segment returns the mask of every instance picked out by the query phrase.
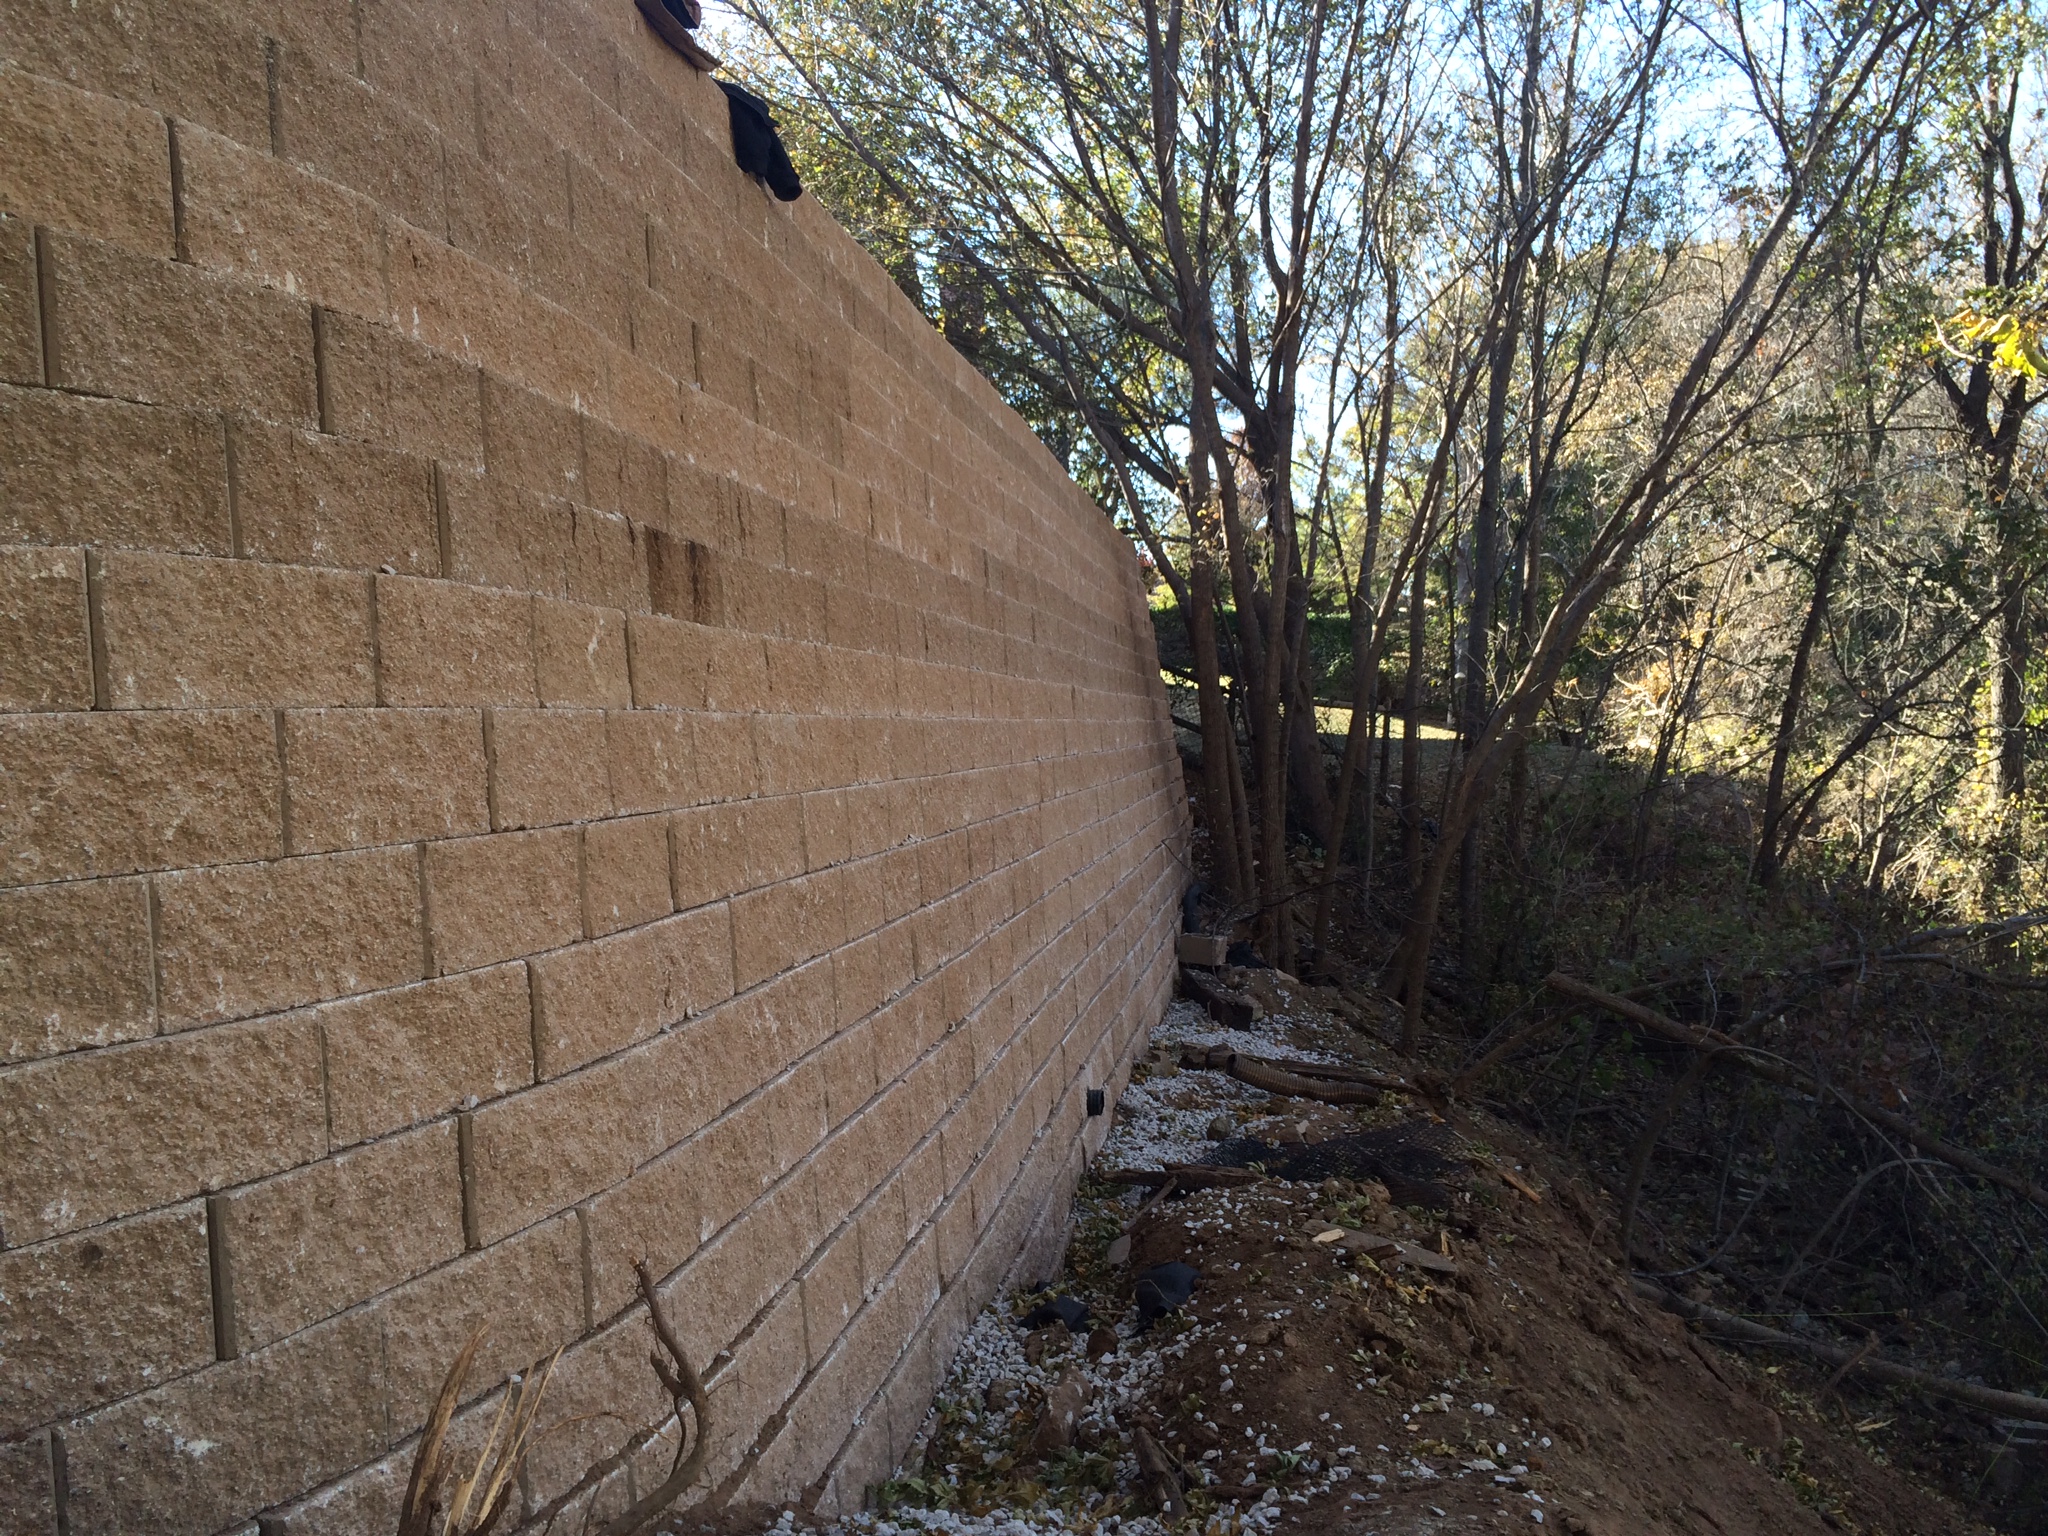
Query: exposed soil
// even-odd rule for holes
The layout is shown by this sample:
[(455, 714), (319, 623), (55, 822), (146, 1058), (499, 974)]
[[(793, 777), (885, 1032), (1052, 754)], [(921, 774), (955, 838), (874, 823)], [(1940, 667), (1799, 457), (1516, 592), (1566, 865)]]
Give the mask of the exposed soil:
[[(1289, 980), (1267, 973), (1238, 978), (1267, 1003), (1268, 1017), (1245, 1032), (1220, 1031), (1188, 1004), (1177, 1004), (1155, 1035), (1095, 1172), (1204, 1159), (1223, 1134), (1285, 1144), (1403, 1125), (1456, 1154), (1448, 1211), (1398, 1206), (1374, 1177), (1296, 1184), (1273, 1178), (1166, 1199), (1136, 1219), (1127, 1264), (1111, 1263), (1110, 1244), (1147, 1193), (1091, 1178), (1080, 1193), (1067, 1268), (1044, 1293), (1000, 1299), (975, 1326), (938, 1398), (922, 1450), (854, 1526), (870, 1531), (1161, 1531), (1135, 1451), (1141, 1429), (1169, 1448), (1187, 1483), (1186, 1531), (1410, 1533), (1543, 1528), (1580, 1534), (1879, 1532), (1892, 1536), (1956, 1536), (1983, 1529), (1883, 1459), (1884, 1424), (1818, 1393), (1822, 1379), (1721, 1349), (1633, 1295), (1614, 1258), (1608, 1202), (1578, 1185), (1522, 1134), (1480, 1112), (1446, 1122), (1406, 1094), (1364, 1110), (1272, 1098), (1216, 1071), (1181, 1069), (1183, 1048), (1211, 1044), (1396, 1072), (1397, 1064)], [(1140, 1335), (1131, 1301), (1137, 1275), (1177, 1259), (1200, 1269), (1192, 1302)], [(1047, 1454), (1040, 1417), (1063, 1377), (1085, 1402), (1070, 1445)], [(1028, 1309), (1063, 1293), (1088, 1301), (1096, 1314), (1078, 1329), (1021, 1326)]]

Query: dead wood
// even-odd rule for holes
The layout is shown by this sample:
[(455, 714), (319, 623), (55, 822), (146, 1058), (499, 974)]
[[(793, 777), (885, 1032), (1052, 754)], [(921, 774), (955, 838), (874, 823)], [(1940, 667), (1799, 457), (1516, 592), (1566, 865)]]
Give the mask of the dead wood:
[(447, 1372), (417, 1449), (401, 1511), (398, 1536), (427, 1536), (434, 1516), (440, 1508), (440, 1486), (449, 1469), (445, 1450), (446, 1434), (463, 1385), (487, 1331), (485, 1326), (477, 1327)]
[(2048, 1424), (2048, 1399), (1985, 1387), (1890, 1362), (1874, 1354), (1869, 1339), (1855, 1351), (1825, 1344), (1780, 1331), (1684, 1297), (1637, 1276), (1633, 1284), (1637, 1294), (1685, 1318), (1742, 1341), (1794, 1350), (1842, 1368), (1829, 1386), (1837, 1385), (1842, 1375), (1854, 1370), (1881, 1381), (1909, 1386), (2004, 1416)]
[(1557, 1025), (1566, 1016), (1560, 1012), (1553, 1012), (1542, 1017), (1497, 1045), (1451, 1079), (1447, 1086), (1448, 1095), (1455, 1098), (1461, 1097), (1499, 1063), (1528, 1043)]
[(1138, 1463), (1141, 1481), (1160, 1518), (1169, 1523), (1176, 1521), (1187, 1512), (1180, 1475), (1172, 1459), (1147, 1430), (1141, 1426), (1134, 1431), (1134, 1448)]
[(1141, 1205), (1137, 1212), (1121, 1227), (1119, 1236), (1110, 1244), (1105, 1256), (1110, 1265), (1120, 1265), (1127, 1262), (1131, 1246), (1131, 1235), (1140, 1221), (1155, 1207), (1171, 1196), (1180, 1186), (1178, 1174), (1170, 1174), (1164, 1181)]
[[(634, 1264), (641, 1294), (648, 1308), (651, 1325), (663, 1352), (650, 1352), (650, 1363), (673, 1401), (679, 1439), (676, 1458), (668, 1479), (604, 1526), (598, 1536), (641, 1536), (698, 1479), (708, 1453), (710, 1423), (708, 1396), (661, 1307), (656, 1288), (644, 1258)], [(685, 1441), (688, 1430), (684, 1415), (685, 1407), (695, 1415), (695, 1433)]]
[(1096, 1175), (1107, 1182), (1155, 1187), (1171, 1183), (1185, 1191), (1226, 1185), (1235, 1186), (1255, 1183), (1263, 1176), (1248, 1168), (1208, 1164), (1175, 1164), (1159, 1169), (1121, 1169), (1104, 1171)]
[(1754, 1046), (1745, 1044), (1716, 1029), (1690, 1027), (1642, 1005), (1556, 971), (1545, 980), (1553, 991), (1604, 1008), (1672, 1042), (1716, 1053), (1762, 1077), (1803, 1094), (1837, 1102), (1848, 1111), (1888, 1131), (1956, 1169), (2006, 1189), (2048, 1210), (2048, 1190), (2028, 1179), (1940, 1139), (1899, 1115), (1822, 1082)]
[(1224, 1071), (1251, 1086), (1286, 1097), (1303, 1098), (1335, 1105), (1376, 1105), (1381, 1101), (1383, 1089), (1391, 1087), (1397, 1091), (1414, 1091), (1403, 1081), (1359, 1072), (1319, 1077), (1291, 1069), (1315, 1064), (1290, 1062), (1284, 1065), (1222, 1047), (1205, 1049), (1191, 1048), (1183, 1054), (1181, 1065), (1186, 1068)]
[[(560, 1350), (543, 1365), (537, 1364), (508, 1386), (470, 1473), (448, 1489), (441, 1536), (488, 1536), (506, 1512), (532, 1442), (534, 1422)], [(436, 1517), (444, 1508), (442, 1488), (452, 1471), (446, 1435), (464, 1386), (489, 1327), (481, 1324), (472, 1334), (447, 1373), (417, 1449), (400, 1517), (399, 1536), (429, 1536)]]

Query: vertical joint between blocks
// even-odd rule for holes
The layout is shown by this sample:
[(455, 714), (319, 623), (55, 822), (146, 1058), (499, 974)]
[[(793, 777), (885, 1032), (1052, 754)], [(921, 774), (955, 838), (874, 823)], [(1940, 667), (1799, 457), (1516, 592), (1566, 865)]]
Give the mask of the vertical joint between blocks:
[(595, 1329), (595, 1296), (591, 1222), (588, 1207), (579, 1205), (576, 1210), (578, 1228), (583, 1312), (583, 1330), (587, 1334)]
[(54, 260), (49, 232), (38, 225), (33, 231), (33, 260), (39, 345), (44, 385), (61, 388), (64, 372), (60, 350), (55, 302)]
[(279, 771), (278, 803), (282, 850), (287, 857), (294, 852), (292, 825), (292, 808), (290, 788), (290, 774), (285, 711), (281, 708), (273, 711), (274, 739)]
[(284, 128), (281, 95), (281, 46), (277, 39), (265, 36), (264, 49), (268, 136), (270, 153), (276, 158), (284, 154)]
[(242, 540), (239, 500), (238, 438), (232, 420), (224, 413), (221, 418), (221, 425), (226, 508), (228, 517), (229, 551), (234, 558), (246, 558)]
[(186, 200), (179, 125), (175, 118), (166, 119), (168, 146), (174, 257), (180, 263), (190, 263), (190, 256), (186, 225)]
[(473, 1121), (473, 1111), (463, 1110), (457, 1115), (459, 1174), (465, 1251), (475, 1251), (481, 1248), (480, 1223), (476, 1192)]
[(381, 648), (380, 605), (379, 600), (382, 578), (378, 573), (368, 576), (368, 614), (369, 642), (374, 703), (380, 707), (386, 704)]
[(592, 916), (588, 864), (587, 827), (578, 827), (576, 838), (577, 878), (580, 919), (583, 939), (593, 939), (596, 935)]
[(49, 1450), (54, 1519), (56, 1536), (71, 1536), (72, 1527), (69, 1506), (68, 1453), (62, 1430), (52, 1427), (49, 1436)]
[(532, 1060), (532, 1077), (537, 1086), (542, 1080), (544, 1009), (540, 977), (533, 962), (529, 959), (526, 963), (529, 995), (529, 1047)]
[(437, 459), (432, 466), (432, 492), (435, 520), (438, 567), (437, 575), (444, 579), (451, 579), (453, 572), (452, 528), (450, 513), (445, 466)]
[(334, 417), (331, 402), (330, 371), (328, 360), (327, 325), (327, 311), (323, 306), (315, 305), (310, 308), (317, 424), (319, 432), (328, 435), (335, 435)]
[(212, 1300), (214, 1343), (217, 1361), (229, 1361), (237, 1358), (239, 1353), (233, 1294), (231, 1258), (228, 1231), (228, 1200), (222, 1195), (207, 1196), (205, 1204), (210, 1286)]
[(504, 825), (500, 808), (499, 777), (495, 746), (495, 711), (487, 707), (481, 713), (486, 776), (486, 790), (487, 812), (492, 831), (503, 831)]
[(318, 1047), (321, 1097), (326, 1150), (331, 1152), (336, 1144), (333, 1115), (333, 1099), (328, 1026), (324, 1022), (316, 1025), (315, 1034)]
[(112, 706), (103, 599), (104, 572), (98, 550), (87, 548), (84, 561), (85, 571), (88, 644), (94, 710), (109, 710)]
[(433, 938), (432, 895), (427, 868), (427, 844), (422, 841), (416, 844), (417, 874), (420, 914), (423, 979), (432, 979), (436, 973), (436, 960)]

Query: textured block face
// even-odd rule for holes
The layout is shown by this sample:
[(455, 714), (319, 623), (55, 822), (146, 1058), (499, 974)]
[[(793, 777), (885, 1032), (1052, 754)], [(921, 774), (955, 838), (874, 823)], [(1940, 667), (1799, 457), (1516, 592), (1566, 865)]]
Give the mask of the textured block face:
[(477, 370), (370, 319), (342, 309), (322, 310), (319, 380), (328, 429), (344, 436), (461, 465), (474, 466), (482, 462), (482, 433)]
[(425, 850), (429, 939), (436, 970), (446, 973), (552, 949), (582, 936), (578, 833), (571, 828), (434, 842)]
[(438, 571), (439, 558), (430, 466), (426, 461), (315, 433), (250, 424), (237, 427), (229, 438), (238, 529), (244, 552), (257, 559), (292, 564), (430, 575)]
[(490, 716), (493, 824), (500, 828), (523, 828), (592, 820), (608, 815), (612, 808), (611, 780), (607, 758), (603, 715), (596, 712), (497, 710)]
[(668, 830), (667, 818), (646, 814), (593, 823), (583, 831), (585, 928), (592, 938), (666, 916), (672, 911)]
[(0, 1132), (11, 1152), (0, 1171), (0, 1215), (11, 1242), (29, 1242), (152, 1208), (315, 1159), (326, 1145), (318, 1036), (310, 1022), (272, 1021), (181, 1037), (152, 1040), (35, 1063), (0, 1076)]
[(422, 1122), (532, 1083), (532, 1016), (527, 966), (515, 962), (325, 1006), (312, 1012), (321, 1032), (331, 1136), (336, 1145), (346, 1145)]
[(722, 907), (712, 907), (637, 928), (535, 960), (537, 1070), (542, 1078), (552, 1077), (658, 1033), (732, 994), (729, 916)]
[(142, 256), (109, 244), (52, 234), (39, 241), (39, 279), (44, 319), (45, 367), (52, 382), (75, 390), (146, 402), (233, 411), (307, 429), (318, 425), (311, 316), (306, 304), (286, 296), (230, 283), (171, 260)]
[(385, 294), (383, 266), (384, 232), (378, 209), (369, 198), (305, 172), (258, 146), (250, 146), (180, 121), (177, 127), (181, 197), (179, 229), (186, 258), (202, 266), (359, 314), (383, 313)]
[[(0, 1530), (198, 1535), (393, 1529), (411, 1445), (453, 1356), (490, 1323), (456, 1438), (480, 1439), (504, 1378), (559, 1348), (558, 1410), (581, 1416), (535, 1454), (521, 1510), (568, 1492), (660, 1419), (631, 1263), (649, 1260), (699, 1361), (721, 1356), (715, 1480), (781, 1421), (744, 1491), (784, 1499), (815, 1480), (842, 1502), (920, 1419), (938, 1360), (1073, 1173), (1071, 1128), (1171, 986), (1185, 802), (1131, 549), (848, 239), (810, 205), (770, 206), (730, 163), (725, 100), (621, 3), (276, 5), (273, 0), (0, 0), (0, 992)], [(623, 1507), (617, 1470), (591, 1507)]]
[(92, 234), (134, 250), (166, 257), (174, 255), (168, 141), (165, 121), (153, 111), (7, 66), (0, 68), (0, 138), (10, 149), (0, 167), (0, 207), (42, 224)]
[(533, 599), (523, 594), (497, 592), (454, 583), (403, 580), (386, 576), (376, 582), (380, 685), (383, 702), (394, 705), (450, 705), (531, 704), (537, 701), (533, 649)]
[(374, 702), (370, 582), (357, 573), (111, 551), (99, 559), (98, 594), (109, 703), (119, 709), (205, 708), (244, 705), (365, 705)]
[(86, 619), (84, 551), (30, 547), (0, 547), (0, 654), (23, 659), (21, 665), (0, 676), (0, 709), (27, 710), (90, 709), (94, 698), (89, 632)]
[(44, 1422), (201, 1368), (214, 1359), (206, 1218), (203, 1206), (195, 1202), (0, 1257), (0, 1292), (8, 1301), (0, 1316), (0, 1342), (10, 1368), (0, 1380), (0, 1421), (18, 1425)]
[(311, 857), (169, 875), (157, 882), (159, 1003), (166, 1029), (186, 1028), (333, 997), (375, 990), (421, 979), (423, 959), (417, 853), (405, 848)]
[(0, 1064), (155, 1034), (154, 979), (147, 889), (143, 881), (131, 879), (72, 882), (0, 891)]
[(223, 1247), (233, 1271), (233, 1328), (239, 1352), (261, 1347), (461, 1254), (463, 1245), (456, 1127), (445, 1121), (331, 1157), (216, 1201), (213, 1213), (224, 1224)]
[(625, 638), (626, 620), (622, 611), (540, 599), (534, 608), (534, 635), (537, 675), (541, 699), (546, 704), (594, 707), (626, 707), (632, 703)]
[(487, 781), (481, 714), (475, 710), (298, 710), (286, 714), (283, 735), (292, 848), (302, 853), (455, 836), (488, 830)]
[(231, 555), (223, 429), (217, 417), (35, 390), (0, 387), (0, 538), (27, 543), (86, 543), (187, 553)]
[(117, 714), (0, 716), (0, 764), (5, 766), (8, 791), (0, 806), (0, 867), (9, 883), (17, 884), (272, 856), (283, 852), (279, 800), (281, 783), (272, 719), (254, 711), (183, 711), (163, 715)]

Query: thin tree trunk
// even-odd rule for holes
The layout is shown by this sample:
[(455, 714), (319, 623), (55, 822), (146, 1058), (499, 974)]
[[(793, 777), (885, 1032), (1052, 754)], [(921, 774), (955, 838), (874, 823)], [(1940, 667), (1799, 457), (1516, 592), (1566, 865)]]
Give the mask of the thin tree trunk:
[(1402, 858), (1411, 882), (1415, 881), (1421, 866), (1422, 819), (1420, 737), (1422, 683), (1425, 665), (1427, 561), (1419, 556), (1414, 565), (1408, 616), (1408, 657), (1403, 689), (1403, 724), (1401, 816), (1403, 840)]
[(1845, 497), (1839, 514), (1829, 530), (1815, 564), (1814, 582), (1808, 609), (1792, 659), (1774, 743), (1753, 870), (1756, 884), (1769, 890), (1776, 885), (1788, 847), (1782, 846), (1787, 814), (1786, 778), (1813, 653), (1825, 625), (1834, 577), (1855, 521), (1855, 500)]
[(1353, 683), (1350, 721), (1333, 809), (1314, 926), (1313, 945), (1319, 966), (1325, 954), (1352, 794), (1363, 757), (1365, 769), (1365, 802), (1369, 841), (1374, 787), (1370, 760), (1380, 652), (1386, 626), (1372, 605), (1371, 589), (1384, 509), (1385, 480), (1390, 453), (1397, 360), (1392, 339), (1399, 331), (1398, 291), (1389, 277), (1388, 357), (1381, 385), (1373, 465), (1367, 485), (1366, 526), (1349, 600)]
[(1216, 587), (1213, 561), (1200, 547), (1203, 536), (1200, 518), (1193, 518), (1195, 552), (1190, 561), (1190, 595), (1187, 622), (1196, 675), (1203, 753), (1203, 796), (1216, 874), (1225, 887), (1226, 905), (1236, 906), (1245, 902), (1253, 887), (1246, 868), (1250, 849), (1240, 847), (1229, 779), (1231, 761), (1235, 752), (1228, 702), (1222, 685), (1215, 616)]

